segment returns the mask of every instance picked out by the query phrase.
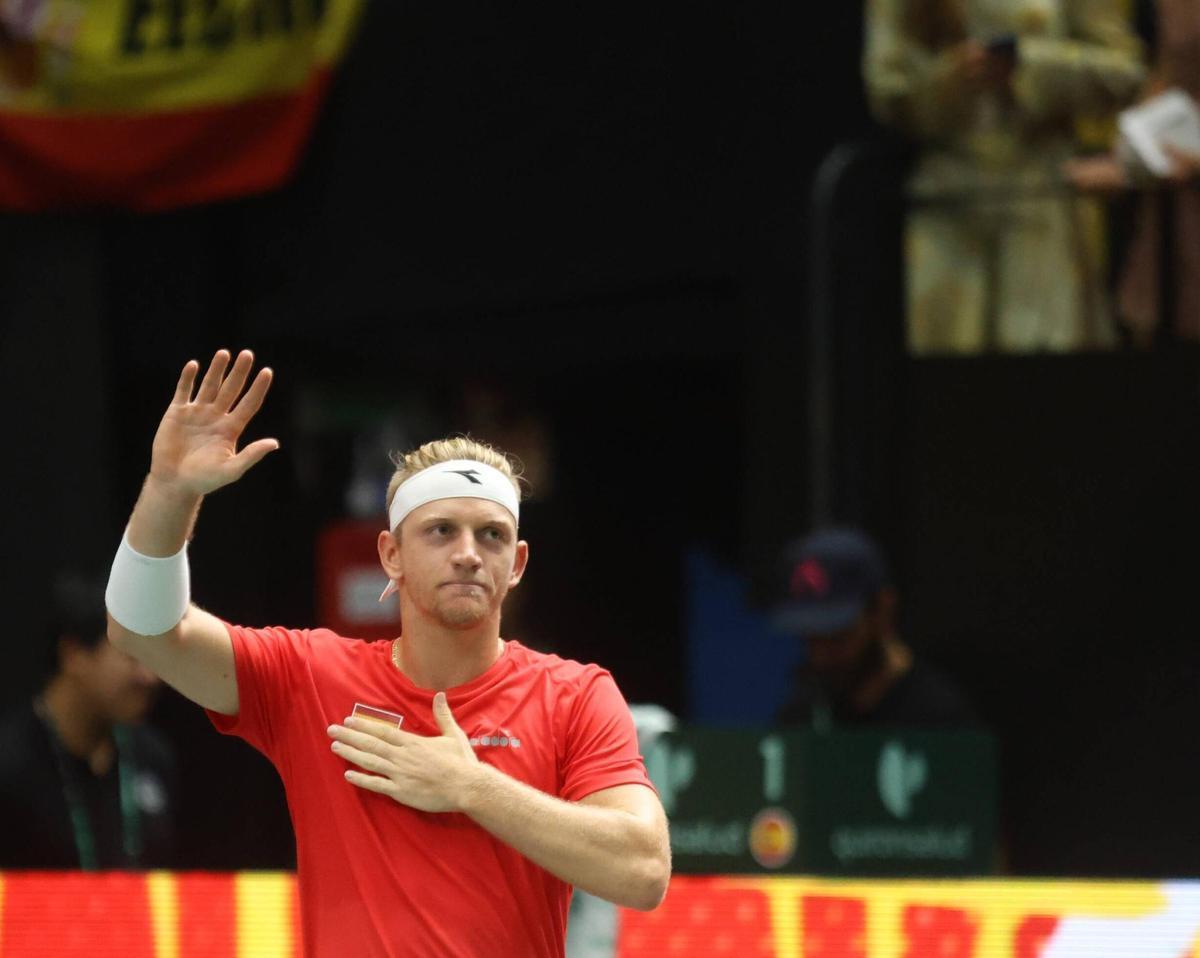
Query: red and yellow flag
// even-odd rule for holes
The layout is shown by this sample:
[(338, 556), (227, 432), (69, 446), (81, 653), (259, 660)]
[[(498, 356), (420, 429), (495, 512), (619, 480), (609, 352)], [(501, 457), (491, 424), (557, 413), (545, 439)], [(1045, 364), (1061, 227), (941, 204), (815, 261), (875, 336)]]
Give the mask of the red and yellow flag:
[(0, 0), (0, 206), (18, 210), (102, 206), (153, 210), (250, 194), (280, 185), (291, 172), (307, 140), (333, 70), (348, 44), (365, 0)]

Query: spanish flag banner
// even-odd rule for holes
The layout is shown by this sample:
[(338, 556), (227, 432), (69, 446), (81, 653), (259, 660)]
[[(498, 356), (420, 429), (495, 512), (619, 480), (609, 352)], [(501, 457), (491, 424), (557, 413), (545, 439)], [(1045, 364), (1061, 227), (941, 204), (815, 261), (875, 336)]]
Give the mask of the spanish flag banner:
[(0, 0), (0, 207), (23, 211), (104, 206), (153, 211), (249, 194), (279, 186), (292, 171), (310, 133), (333, 70), (345, 50), (365, 0)]

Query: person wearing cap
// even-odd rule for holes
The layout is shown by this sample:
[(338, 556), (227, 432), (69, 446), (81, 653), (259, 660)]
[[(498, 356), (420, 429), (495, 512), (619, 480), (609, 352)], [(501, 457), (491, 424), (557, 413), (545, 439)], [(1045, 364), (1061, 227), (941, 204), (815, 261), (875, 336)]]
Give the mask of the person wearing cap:
[(51, 622), (47, 631), (47, 680), (38, 693), (0, 717), (0, 823), (0, 869), (80, 869), (85, 871), (175, 867), (176, 862), (176, 801), (179, 794), (175, 753), (166, 738), (144, 722), (160, 685), (157, 678), (138, 662), (105, 641), (104, 579), (64, 570), (53, 582)]
[(964, 695), (949, 678), (917, 658), (896, 631), (897, 596), (887, 564), (878, 545), (861, 530), (844, 528), (824, 530), (787, 544), (782, 554), (780, 596), (770, 616), (776, 630), (801, 639), (808, 655), (797, 670), (792, 697), (777, 714), (780, 724), (805, 724), (820, 728), (847, 725), (889, 724), (919, 727), (971, 724), (976, 718)]
[(525, 648), (500, 636), (501, 603), (525, 573), (530, 547), (518, 535), (520, 486), (505, 455), (464, 437), (428, 443), (400, 458), (388, 494), (389, 527), (378, 535), (380, 561), (401, 609), (402, 632), (396, 639), (365, 643), (323, 629), (245, 628), (228, 623), (190, 603), (186, 545), (203, 496), (240, 478), (279, 444), (262, 438), (237, 450), (238, 439), (264, 400), (273, 374), (265, 367), (249, 382), (254, 356), (243, 350), (234, 363), (222, 349), (196, 388), (197, 362), (188, 362), (154, 440), (150, 471), (113, 564), (107, 595), (110, 638), (206, 710), (218, 729), (248, 740), (274, 763), (284, 783), (297, 841), (300, 914), (306, 955), (562, 956), (572, 886), (628, 907), (651, 910), (664, 896), (671, 871), (665, 814), (641, 761), (631, 714), (609, 672)]

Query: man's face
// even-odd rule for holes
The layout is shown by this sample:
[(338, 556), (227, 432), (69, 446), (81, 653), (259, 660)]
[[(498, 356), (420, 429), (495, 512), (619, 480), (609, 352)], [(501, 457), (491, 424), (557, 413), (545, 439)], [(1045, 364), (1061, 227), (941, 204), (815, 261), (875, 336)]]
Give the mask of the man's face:
[(874, 610), (868, 609), (860, 614), (853, 624), (845, 629), (830, 633), (809, 635), (805, 640), (808, 651), (808, 669), (819, 684), (836, 700), (851, 695), (859, 684), (879, 666), (883, 651), (883, 631), (879, 626), (879, 616)]
[(159, 683), (156, 676), (131, 656), (117, 648), (102, 638), (94, 647), (90, 648), (71, 642), (66, 643), (63, 665), (84, 693), (85, 699), (96, 716), (112, 723), (131, 724), (142, 721), (152, 705)]
[(465, 498), (435, 500), (411, 512), (394, 535), (384, 532), (380, 538), (380, 554), (386, 572), (399, 583), (402, 606), (412, 606), (418, 614), (451, 629), (469, 629), (498, 613), (506, 593), (521, 580), (528, 557), (528, 544), (518, 540), (513, 516), (502, 506), (489, 500)]

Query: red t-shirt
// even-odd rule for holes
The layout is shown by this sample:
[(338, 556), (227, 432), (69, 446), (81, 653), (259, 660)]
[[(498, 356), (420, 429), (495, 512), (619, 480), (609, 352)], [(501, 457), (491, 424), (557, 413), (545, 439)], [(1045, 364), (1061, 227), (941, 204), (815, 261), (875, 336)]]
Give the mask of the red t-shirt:
[[(423, 956), (562, 956), (571, 887), (458, 813), (424, 813), (348, 783), (342, 775), (350, 765), (331, 751), (327, 727), (346, 718), (356, 702), (402, 714), (404, 731), (432, 736), (441, 734), (432, 713), (433, 692), (418, 688), (391, 664), (391, 642), (346, 639), (328, 630), (250, 629), (227, 625), (234, 649), (240, 708), (237, 717), (208, 712), (217, 730), (242, 737), (271, 760), (283, 780), (297, 842), (299, 895), (305, 951), (309, 958)], [(447, 691), (449, 705), (480, 760), (544, 792), (573, 802), (602, 789), (629, 783), (649, 785), (629, 710), (609, 672), (598, 667), (539, 653), (508, 640), (499, 659), (479, 678)]]

